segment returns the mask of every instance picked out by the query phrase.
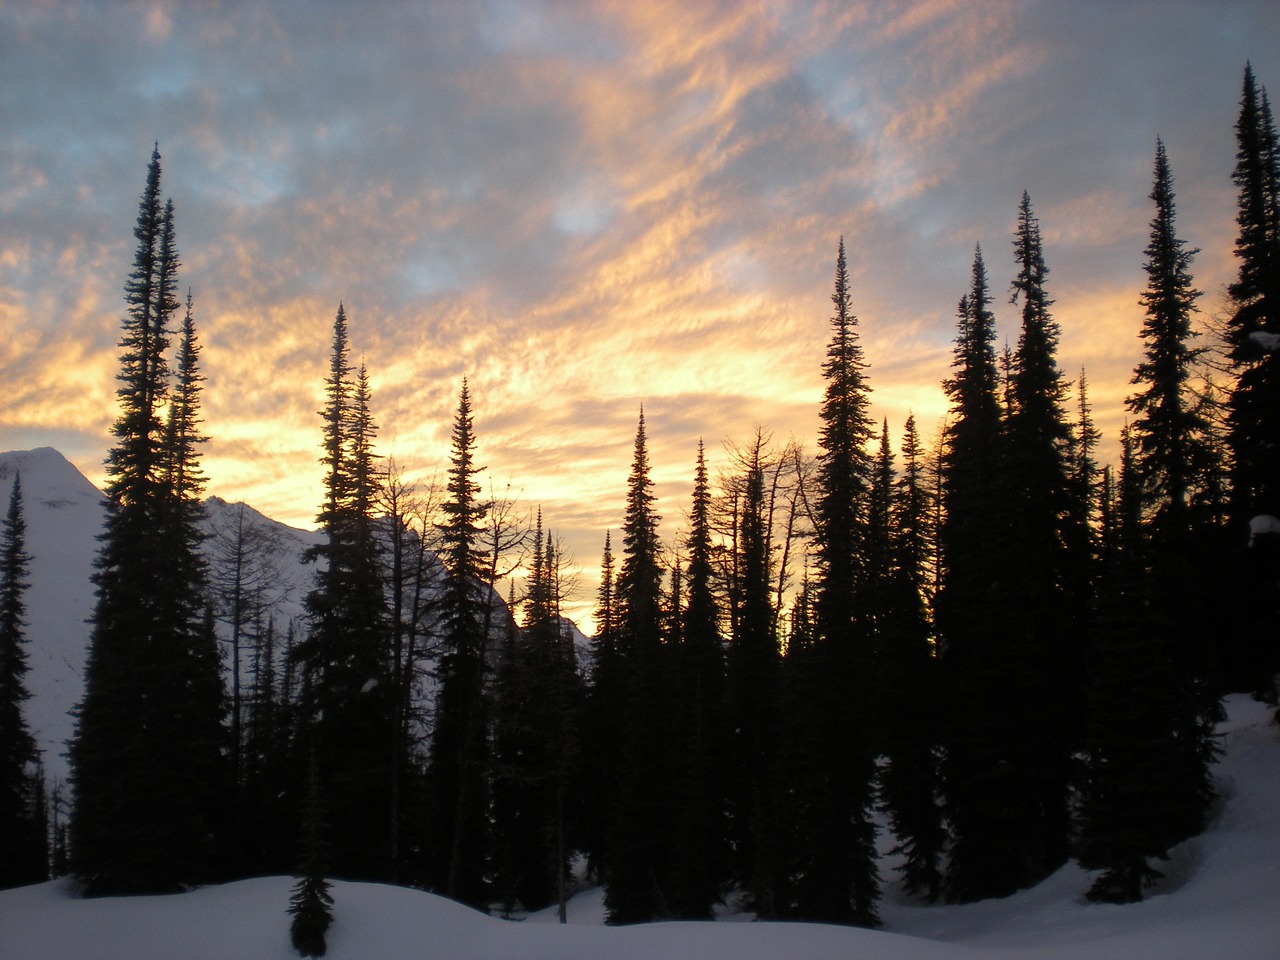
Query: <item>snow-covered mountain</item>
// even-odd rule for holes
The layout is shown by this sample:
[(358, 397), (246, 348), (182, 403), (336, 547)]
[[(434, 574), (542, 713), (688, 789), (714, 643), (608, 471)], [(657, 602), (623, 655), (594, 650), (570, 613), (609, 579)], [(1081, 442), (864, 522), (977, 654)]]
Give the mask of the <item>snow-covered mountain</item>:
[[(103, 494), (55, 449), (40, 449), (0, 453), (0, 508), (6, 508), (15, 474), (20, 473), (27, 530), (25, 548), (31, 558), (27, 596), (27, 648), (29, 671), (25, 682), (32, 695), (25, 705), (26, 717), (41, 751), (49, 783), (65, 782), (67, 774), (66, 745), (73, 732), (72, 708), (82, 698), (84, 669), (94, 597), (92, 574), (105, 512)], [(319, 541), (320, 535), (283, 525), (246, 506), (212, 498), (208, 502), (206, 553), (216, 567), (218, 546), (240, 526), (262, 531), (263, 557), (278, 569), (277, 614), (281, 624), (300, 613), (302, 600), (310, 586), (313, 568), (301, 562), (306, 549)]]

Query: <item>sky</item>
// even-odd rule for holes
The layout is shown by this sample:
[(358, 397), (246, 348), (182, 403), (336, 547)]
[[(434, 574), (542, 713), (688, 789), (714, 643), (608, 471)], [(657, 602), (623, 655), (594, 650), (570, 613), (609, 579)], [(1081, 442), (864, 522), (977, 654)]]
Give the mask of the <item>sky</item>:
[(100, 486), (114, 418), (123, 283), (133, 261), (133, 226), (152, 148), (157, 142), (201, 344), (208, 492), (309, 528), (321, 503), (320, 411), (335, 312), (344, 303), (354, 358), (369, 369), (380, 452), (422, 485), (445, 474), (460, 385), (467, 377), (485, 489), (541, 512), (580, 572), (571, 613), (588, 622), (605, 531), (620, 529), (638, 415), (643, 407), (663, 537), (675, 542), (685, 523), (699, 439), (713, 470), (759, 429), (815, 450), (837, 245), (843, 236), (875, 420), (888, 419), (895, 444), (910, 413), (931, 442), (943, 417), (956, 311), (978, 243), (988, 266), (1001, 339), (1017, 342), (1017, 308), (1008, 304), (1014, 219), (1024, 189), (1041, 224), (1065, 377), (1086, 368), (1092, 409), (1112, 456), (1137, 359), (1155, 138), (1164, 138), (1173, 172), (1180, 236), (1200, 251), (1192, 265), (1204, 315), (1212, 317), (1234, 272), (1234, 126), (1246, 60), (1262, 85), (1280, 91), (1280, 19), (1273, 0), (916, 0), (912, 2), (587, 2), (14, 2), (0, 3), (0, 451), (54, 445)]

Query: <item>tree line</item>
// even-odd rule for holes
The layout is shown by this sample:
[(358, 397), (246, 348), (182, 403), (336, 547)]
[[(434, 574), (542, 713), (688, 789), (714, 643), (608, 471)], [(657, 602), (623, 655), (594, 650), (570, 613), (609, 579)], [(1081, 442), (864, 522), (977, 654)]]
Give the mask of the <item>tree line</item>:
[[(469, 383), (461, 383), (445, 482), (418, 490), (378, 454), (369, 371), (352, 365), (346, 308), (337, 307), (321, 420), (325, 483), (305, 618), (279, 634), (260, 581), (210, 570), (199, 460), (202, 383), (191, 293), (180, 300), (172, 202), (161, 202), (159, 149), (149, 164), (125, 296), (118, 397), (85, 684), (70, 750), (74, 807), (65, 854), (88, 895), (176, 890), (193, 883), (278, 872), (301, 873), (293, 907), (301, 950), (322, 952), (329, 876), (406, 883), (502, 912), (563, 904), (583, 877), (603, 883), (610, 922), (709, 917), (728, 895), (761, 917), (878, 924), (884, 846), (905, 890), (928, 901), (968, 902), (1030, 887), (1073, 857), (1094, 873), (1091, 899), (1140, 900), (1173, 846), (1203, 829), (1213, 801), (1214, 726), (1223, 692), (1246, 689), (1274, 701), (1280, 627), (1280, 150), (1267, 94), (1246, 67), (1236, 132), (1237, 267), (1218, 348), (1198, 342), (1192, 248), (1178, 233), (1170, 158), (1156, 141), (1138, 362), (1117, 466), (1099, 464), (1084, 371), (1072, 385), (1061, 371), (1039, 221), (1025, 192), (1016, 215), (1009, 301), (1021, 310), (1017, 343), (997, 353), (992, 288), (980, 247), (957, 308), (947, 422), (932, 447), (909, 418), (895, 452), (888, 422), (875, 424), (843, 238), (837, 248), (817, 454), (758, 432), (714, 479), (698, 445), (686, 531), (662, 540), (640, 411), (618, 545), (606, 533), (594, 635), (583, 648), (562, 613), (564, 552), (553, 531), (482, 487)], [(20, 485), (15, 481), (0, 557), (0, 723), (4, 723), (3, 807), (7, 884), (44, 878), (51, 867), (34, 743), (22, 723), (24, 540)], [(519, 564), (528, 569), (523, 596), (500, 597), (496, 586)], [(232, 635), (230, 672), (218, 644), (217, 614)], [(228, 557), (244, 562), (243, 530)]]

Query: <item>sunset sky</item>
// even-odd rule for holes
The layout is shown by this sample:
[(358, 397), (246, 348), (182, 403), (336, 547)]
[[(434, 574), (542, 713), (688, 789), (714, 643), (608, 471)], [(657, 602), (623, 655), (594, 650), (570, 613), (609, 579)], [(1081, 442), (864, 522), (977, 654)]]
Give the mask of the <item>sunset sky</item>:
[(540, 2), (0, 3), (0, 451), (54, 445), (99, 485), (113, 419), (123, 283), (133, 259), (133, 223), (153, 142), (158, 142), (203, 351), (209, 492), (309, 527), (321, 501), (320, 408), (334, 312), (344, 302), (355, 356), (370, 369), (380, 450), (418, 479), (444, 473), (460, 381), (469, 378), (483, 482), (542, 512), (582, 568), (576, 615), (590, 608), (605, 531), (620, 528), (637, 415), (644, 406), (665, 538), (682, 530), (699, 437), (715, 467), (727, 439), (747, 443), (756, 427), (815, 446), (836, 246), (843, 234), (876, 420), (888, 416), (896, 443), (909, 411), (932, 442), (946, 405), (938, 383), (948, 374), (956, 311), (977, 242), (987, 259), (1002, 337), (1016, 340), (1016, 309), (1008, 304), (1015, 209), (1025, 189), (1041, 222), (1064, 373), (1073, 380), (1086, 365), (1094, 412), (1112, 455), (1138, 342), (1155, 139), (1164, 137), (1176, 185), (1179, 233), (1200, 251), (1193, 266), (1204, 313), (1215, 313), (1234, 268), (1234, 128), (1245, 61), (1280, 96), (1280, 13), (1274, 0), (943, 2)]

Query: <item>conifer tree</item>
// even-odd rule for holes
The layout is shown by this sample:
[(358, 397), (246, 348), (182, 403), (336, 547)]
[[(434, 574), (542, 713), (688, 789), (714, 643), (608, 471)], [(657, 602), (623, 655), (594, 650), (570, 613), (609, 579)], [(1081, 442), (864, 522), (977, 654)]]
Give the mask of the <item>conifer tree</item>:
[(675, 823), (671, 826), (672, 843), (684, 859), (681, 868), (672, 874), (671, 913), (678, 918), (709, 919), (713, 905), (718, 900), (725, 867), (724, 833), (723, 718), (725, 679), (725, 655), (718, 604), (712, 586), (711, 496), (702, 441), (698, 446), (689, 533), (684, 544), (688, 552), (686, 601), (681, 612), (676, 667), (677, 754)]
[(520, 903), (526, 910), (536, 911), (558, 900), (564, 892), (568, 863), (570, 773), (576, 760), (580, 694), (573, 645), (563, 627), (559, 609), (559, 569), (553, 536), (543, 531), (541, 509), (535, 525), (535, 542), (525, 602), (524, 629), (511, 631), (504, 642), (495, 686), (492, 771), (495, 891), (508, 911)]
[(889, 563), (884, 585), (885, 597), (881, 627), (879, 682), (886, 695), (881, 716), (885, 759), (881, 769), (881, 798), (898, 841), (896, 852), (903, 854), (901, 873), (906, 892), (934, 901), (941, 893), (942, 865), (946, 835), (942, 815), (937, 755), (939, 710), (935, 659), (933, 653), (926, 584), (930, 565), (929, 498), (925, 486), (921, 448), (914, 417), (907, 418), (902, 443), (903, 470), (891, 489)]
[(485, 595), (484, 556), (479, 544), (486, 507), (478, 500), (480, 489), (477, 476), (482, 469), (475, 462), (475, 439), (469, 387), (464, 378), (453, 426), (451, 459), (441, 532), (446, 573), (439, 605), (443, 647), (440, 665), (440, 689), (431, 744), (429, 776), (431, 793), (430, 830), (433, 887), (447, 896), (477, 905), (484, 903), (488, 891), (484, 876), (490, 841), (487, 822), (487, 730), (489, 721), (486, 688), (488, 638), (484, 630), (488, 600)]
[(1280, 660), (1280, 534), (1276, 534), (1276, 518), (1280, 518), (1280, 378), (1280, 145), (1266, 89), (1256, 82), (1251, 63), (1246, 65), (1236, 130), (1237, 160), (1232, 177), (1238, 191), (1236, 257), (1239, 263), (1238, 277), (1227, 289), (1235, 308), (1227, 323), (1228, 355), (1236, 378), (1227, 400), (1226, 444), (1230, 454), (1229, 520), (1232, 540), (1238, 548), (1233, 559), (1236, 623), (1244, 662), (1233, 669), (1231, 679), (1250, 686), (1274, 701)]
[(945, 894), (951, 901), (968, 901), (1017, 889), (1018, 881), (1010, 879), (1007, 863), (1020, 852), (1003, 826), (1015, 819), (1015, 796), (1007, 780), (1012, 773), (1001, 750), (1007, 719), (1001, 709), (1007, 675), (1002, 652), (996, 645), (1001, 633), (997, 604), (1005, 533), (1001, 523), (1006, 507), (1002, 493), (1002, 433), (998, 375), (993, 345), (995, 333), (984, 261), (979, 248), (975, 254), (969, 291), (960, 301), (952, 377), (944, 385), (952, 405), (941, 466), (945, 510), (939, 536), (944, 568), (936, 608), (945, 709), (944, 797), (951, 832)]
[(875, 925), (880, 892), (876, 867), (875, 828), (871, 816), (874, 799), (874, 697), (872, 636), (860, 605), (869, 598), (866, 571), (867, 501), (871, 484), (869, 390), (851, 299), (843, 238), (836, 259), (831, 338), (823, 368), (825, 381), (815, 509), (815, 544), (819, 566), (815, 606), (817, 638), (810, 648), (798, 651), (791, 664), (792, 704), (787, 721), (799, 725), (787, 738), (792, 755), (788, 762), (797, 847), (801, 860), (794, 865), (793, 910), (798, 918)]
[[(172, 202), (160, 201), (160, 155), (153, 151), (134, 235), (137, 242), (134, 266), (125, 286), (126, 313), (121, 341), (120, 414), (113, 427), (115, 441), (107, 460), (106, 520), (94, 576), (97, 593), (83, 695), (71, 750), (75, 804), (71, 842), (74, 870), (86, 883), (87, 893), (165, 891), (211, 875), (219, 804), (229, 791), (223, 781), (223, 700), (216, 644), (205, 615), (204, 571), (195, 530), (200, 488), (193, 433), (169, 444), (160, 413), (171, 395), (166, 350), (179, 303), (175, 294), (178, 265)], [(198, 378), (191, 348), (178, 385), (180, 414), (188, 425), (198, 422), (194, 400)]]
[(766, 529), (764, 471), (762, 463), (763, 438), (758, 434), (746, 460), (737, 523), (736, 588), (732, 591), (734, 628), (727, 661), (728, 801), (730, 842), (733, 853), (731, 878), (747, 890), (750, 904), (759, 916), (776, 920), (785, 907), (782, 814), (778, 776), (781, 710), (781, 658), (769, 600), (771, 551)]
[(317, 563), (315, 585), (305, 600), (311, 621), (309, 634), (290, 654), (304, 670), (303, 731), (316, 759), (319, 788), (326, 800), (327, 838), (336, 874), (361, 879), (385, 879), (391, 874), (388, 815), (394, 729), (394, 695), (389, 678), (389, 626), (377, 547), (372, 531), (372, 421), (368, 407), (368, 381), (363, 369), (355, 382), (351, 380), (346, 312), (341, 304), (335, 316), (323, 422), (323, 462), (326, 466), (325, 499), (318, 517), (325, 540), (309, 554)]
[(26, 552), (26, 524), (20, 475), (15, 474), (5, 517), (0, 528), (0, 888), (42, 881), (48, 877), (48, 853), (43, 821), (32, 801), (43, 796), (43, 777), (36, 778), (37, 747), (26, 720), (22, 704), (30, 697), (25, 682), (27, 667), (25, 620), (30, 557)]
[(1146, 253), (1147, 287), (1142, 296), (1144, 356), (1132, 380), (1138, 391), (1126, 404), (1137, 419), (1125, 430), (1120, 492), (1099, 623), (1092, 633), (1088, 759), (1081, 805), (1081, 863), (1102, 872), (1088, 894), (1093, 899), (1126, 902), (1141, 899), (1143, 890), (1161, 875), (1150, 861), (1167, 857), (1170, 847), (1200, 830), (1213, 796), (1211, 769), (1216, 701), (1208, 692), (1204, 648), (1210, 627), (1201, 611), (1213, 605), (1202, 584), (1212, 582), (1207, 566), (1197, 567), (1197, 557), (1214, 557), (1211, 528), (1195, 509), (1195, 495), (1213, 461), (1208, 445), (1209, 426), (1190, 393), (1192, 316), (1197, 295), (1189, 269), (1194, 252), (1177, 236), (1172, 181), (1163, 142), (1157, 141), (1152, 194), (1156, 209)]
[(605, 862), (606, 906), (610, 923), (621, 924), (671, 916), (670, 849), (667, 827), (672, 803), (672, 783), (667, 761), (674, 733), (668, 697), (669, 663), (663, 643), (664, 614), (662, 602), (663, 569), (647, 447), (643, 410), (637, 428), (623, 524), (624, 551), (616, 583), (617, 621), (616, 649), (621, 678), (622, 719), (617, 772), (617, 793), (610, 813), (608, 849)]
[(587, 853), (588, 873), (598, 879), (604, 876), (603, 865), (607, 856), (608, 826), (616, 795), (618, 745), (621, 740), (621, 671), (616, 644), (617, 622), (615, 595), (615, 565), (610, 532), (606, 532), (602, 553), (601, 570), (595, 612), (595, 632), (591, 640), (582, 728), (580, 774), (582, 779), (580, 816), (578, 825), (582, 845)]
[(1063, 407), (1065, 388), (1055, 357), (1060, 329), (1051, 315), (1039, 224), (1032, 211), (1029, 195), (1023, 192), (1014, 244), (1018, 272), (1013, 284), (1012, 302), (1022, 301), (1022, 318), (1010, 385), (1011, 410), (1006, 423), (1004, 480), (1010, 496), (1003, 512), (1010, 526), (1002, 576), (1001, 663), (1006, 699), (1002, 709), (1012, 708), (1001, 733), (1008, 752), (1002, 759), (1017, 772), (1015, 825), (1006, 825), (1015, 857), (1004, 865), (1008, 879), (1021, 888), (1037, 882), (1066, 861), (1069, 835), (1068, 791), (1073, 743), (1079, 731), (1084, 658), (1074, 621), (1083, 613), (1071, 606), (1072, 558), (1067, 554), (1068, 529), (1073, 523), (1068, 457), (1071, 435)]
[(1151, 602), (1142, 519), (1142, 483), (1133, 431), (1124, 427), (1118, 489), (1104, 498), (1104, 539), (1098, 615), (1092, 626), (1085, 757), (1079, 788), (1077, 857), (1083, 868), (1100, 871), (1087, 893), (1090, 899), (1111, 902), (1140, 901), (1145, 888), (1163, 875), (1151, 861), (1166, 858), (1170, 848), (1188, 835), (1186, 823), (1176, 824), (1178, 808), (1185, 809), (1186, 786), (1178, 772), (1181, 730), (1177, 729), (1178, 687), (1168, 644), (1172, 623), (1165, 611)]
[(313, 750), (309, 761), (305, 802), (302, 809), (300, 846), (302, 851), (301, 873), (291, 895), (288, 911), (292, 918), (290, 934), (293, 947), (302, 957), (324, 957), (327, 951), (326, 935), (333, 919), (333, 901), (328, 880), (329, 861), (323, 800), (321, 795), (315, 754)]

